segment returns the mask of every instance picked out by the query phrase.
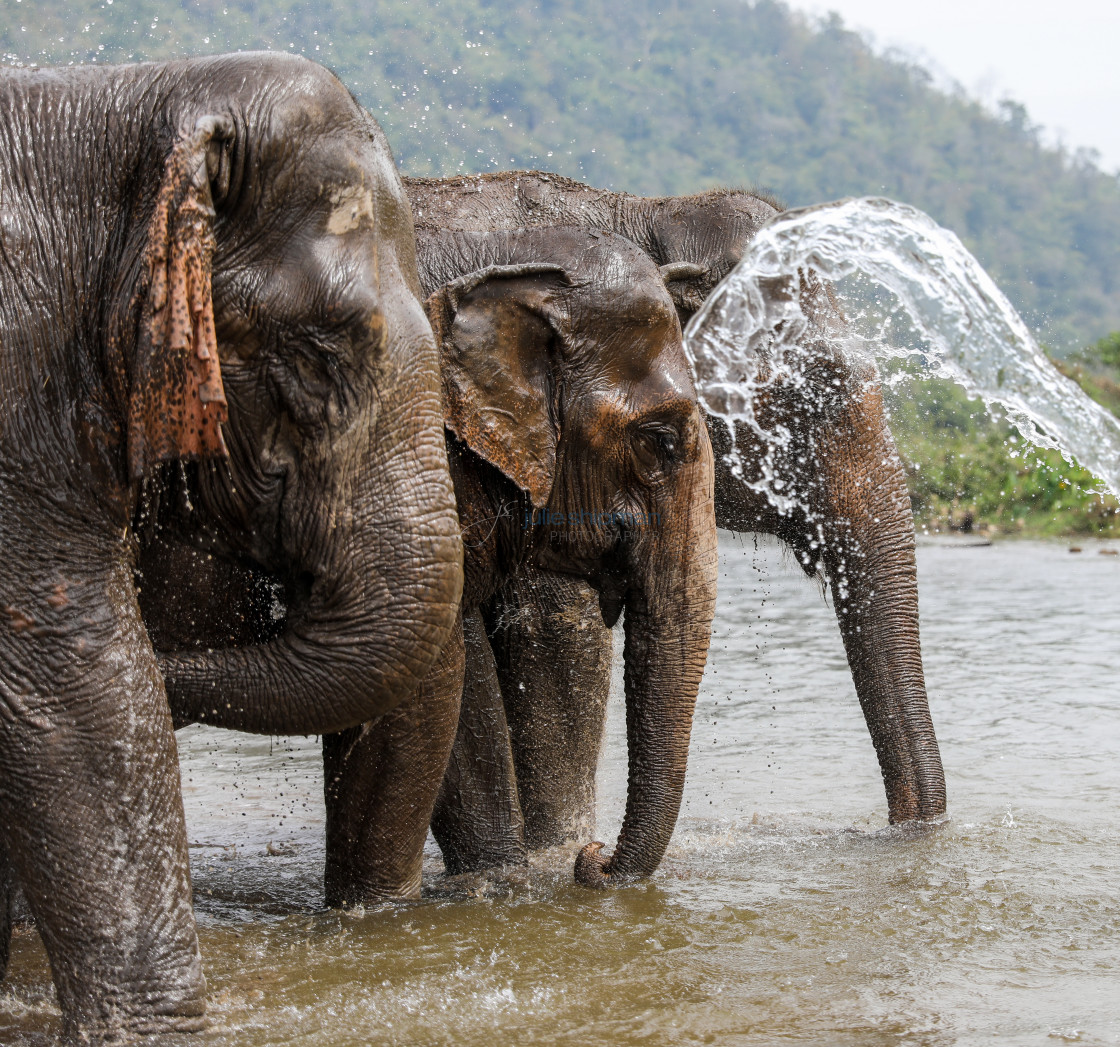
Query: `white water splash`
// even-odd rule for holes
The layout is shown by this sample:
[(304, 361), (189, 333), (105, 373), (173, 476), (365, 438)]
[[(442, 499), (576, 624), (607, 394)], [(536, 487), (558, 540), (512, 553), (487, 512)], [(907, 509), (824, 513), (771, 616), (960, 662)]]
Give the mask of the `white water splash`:
[[(775, 288), (795, 286), (797, 271), (813, 270), (828, 282), (861, 273), (894, 294), (929, 348), (901, 349), (849, 336), (833, 343), (855, 363), (870, 351), (881, 360), (911, 356), (937, 377), (951, 379), (990, 407), (999, 405), (1028, 441), (1053, 449), (1095, 474), (1112, 493), (1120, 496), (1120, 422), (1052, 366), (1008, 300), (958, 238), (917, 208), (880, 198), (863, 198), (782, 212), (758, 232), (742, 260), (710, 296), (685, 331), (685, 344), (694, 364), (700, 400), (709, 413), (725, 418), (735, 433), (735, 422), (744, 423), (771, 445), (788, 443), (789, 433), (765, 431), (754, 416), (754, 403), (761, 389), (780, 378), (805, 384), (797, 358), (812, 322), (801, 311), (797, 294), (774, 294)], [(763, 462), (759, 487), (780, 510), (788, 500), (773, 485), (773, 471)], [(732, 465), (740, 476), (742, 464), (733, 448)]]

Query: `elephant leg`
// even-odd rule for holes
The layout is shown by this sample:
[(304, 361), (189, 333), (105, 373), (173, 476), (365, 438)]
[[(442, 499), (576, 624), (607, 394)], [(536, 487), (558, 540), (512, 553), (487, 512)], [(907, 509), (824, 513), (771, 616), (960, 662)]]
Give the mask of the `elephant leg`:
[(99, 1039), (125, 1034), (196, 1030), (203, 1026), (205, 987), (193, 915), (186, 834), (175, 737), (157, 663), (140, 619), (128, 570), (120, 564), (97, 578), (77, 569), (61, 571), (44, 556), (41, 582), (24, 584), (0, 627), (0, 706), (6, 723), (0, 734), (0, 835), (7, 847), (9, 889), (13, 877), (23, 889), (49, 957), (67, 1037)]
[(466, 664), (462, 704), (453, 752), (442, 785), (432, 821), (432, 831), (442, 850), (446, 870), (452, 874), (526, 862), (522, 818), (505, 713), (490, 648), (479, 611), (473, 611), (464, 617)]
[(594, 826), (596, 769), (603, 735), (611, 679), (612, 635), (603, 623), (597, 593), (584, 581), (527, 567), (508, 583), (487, 607), (489, 633), (509, 725), (527, 847), (532, 850), (574, 841), (589, 841)]
[(414, 899), (420, 895), (423, 848), (436, 799), (454, 740), (463, 684), (464, 659), (462, 623), (457, 623), (436, 664), (412, 697), (388, 714), (355, 728), (323, 736), (326, 804), (326, 900), (332, 906), (366, 905), (386, 901)]
[(14, 883), (5, 840), (0, 833), (0, 981), (2, 981), (6, 973), (10, 955), (12, 903), (12, 898), (14, 891)]

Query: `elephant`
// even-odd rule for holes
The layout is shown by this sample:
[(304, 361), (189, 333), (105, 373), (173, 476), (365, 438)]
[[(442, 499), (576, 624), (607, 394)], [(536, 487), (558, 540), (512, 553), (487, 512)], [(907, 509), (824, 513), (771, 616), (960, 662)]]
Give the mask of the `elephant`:
[[(707, 418), (716, 464), (715, 511), (719, 528), (775, 534), (792, 548), (807, 575), (825, 569), (853, 679), (880, 765), (891, 822), (939, 821), (946, 810), (945, 780), (926, 695), (920, 647), (913, 523), (903, 470), (890, 432), (875, 374), (845, 361), (834, 345), (844, 320), (830, 291), (807, 276), (796, 289), (774, 287), (774, 293), (798, 293), (813, 324), (802, 358), (803, 383), (775, 383), (754, 407), (765, 428), (785, 425), (793, 438), (776, 462), (791, 498), (783, 511), (756, 489), (764, 458), (777, 453), (743, 423), (736, 423), (735, 441), (747, 460), (740, 476), (729, 461), (731, 429), (719, 417)], [(610, 673), (611, 633), (598, 617), (595, 593), (583, 582), (527, 566), (483, 607), (509, 728), (526, 849), (536, 849), (587, 838), (593, 824), (595, 771), (602, 737)], [(688, 197), (645, 198), (597, 189), (551, 173), (514, 171), (443, 179), (404, 178), (419, 236), (427, 229), (476, 230), (573, 225), (627, 236), (660, 266), (683, 326), (740, 258), (759, 227), (781, 209), (775, 199), (746, 191), (715, 190)], [(475, 816), (474, 856), (462, 860), (475, 868), (511, 857), (502, 833), (488, 835), (486, 827), (498, 819), (498, 811)], [(470, 681), (485, 675), (468, 671)]]
[[(571, 228), (497, 233), (424, 232), (417, 236), (420, 273), (441, 354), (444, 420), (464, 546), (463, 640), (470, 665), (488, 681), (489, 704), (460, 711), (464, 664), (458, 647), (441, 661), (414, 716), (404, 707), (375, 723), (324, 738), (327, 815), (327, 902), (360, 905), (419, 894), (422, 849), (429, 818), (449, 871), (460, 871), (463, 827), (478, 807), (470, 797), (484, 794), (486, 809), (500, 805), (494, 828), (516, 847), (519, 826), (510, 764), (490, 739), (506, 737), (504, 716), (478, 608), (526, 564), (582, 579), (596, 591), (601, 616), (612, 625), (625, 608), (626, 701), (630, 723), (630, 779), (624, 826), (612, 858), (585, 854), (577, 864), (577, 878), (597, 884), (649, 875), (655, 870), (672, 834), (683, 790), (692, 714), (705, 661), (715, 600), (716, 556), (712, 458), (674, 308), (655, 264), (625, 238)], [(435, 697), (443, 692), (442, 745), (433, 753)], [(454, 741), (457, 759), (443, 778)]]
[[(417, 690), (454, 631), (462, 581), (461, 544), (442, 430), (436, 345), (420, 300), (411, 214), (383, 132), (333, 75), (307, 60), (280, 54), (244, 54), (155, 64), (57, 69), (5, 69), (0, 75), (0, 520), (0, 886), (0, 930), (7, 932), (11, 885), (19, 881), (46, 947), (67, 1035), (92, 1039), (199, 1029), (205, 1021), (205, 984), (195, 927), (171, 703), (183, 718), (262, 732), (334, 732), (388, 712)], [(288, 613), (268, 641), (248, 647), (180, 651), (157, 657), (140, 613), (133, 569), (141, 546), (178, 533), (199, 552), (253, 565), (283, 584)]]

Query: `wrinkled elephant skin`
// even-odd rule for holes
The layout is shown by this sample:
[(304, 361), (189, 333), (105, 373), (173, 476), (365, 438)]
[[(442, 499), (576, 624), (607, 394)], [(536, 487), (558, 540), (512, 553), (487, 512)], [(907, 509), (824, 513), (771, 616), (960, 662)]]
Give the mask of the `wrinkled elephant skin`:
[[(450, 458), (465, 546), (464, 638), (472, 700), (458, 717), (463, 676), (429, 680), (428, 701), (442, 692), (453, 716), (442, 759), (455, 743), (431, 824), (450, 872), (526, 859), (502, 705), (477, 608), (514, 574), (528, 565), (585, 581), (597, 595), (596, 617), (612, 623), (625, 608), (630, 777), (624, 826), (612, 856), (581, 864), (584, 880), (597, 886), (651, 874), (657, 867), (673, 830), (682, 794), (693, 708), (704, 666), (714, 608), (716, 555), (710, 446), (683, 350), (678, 319), (656, 265), (624, 238), (574, 230), (529, 231), (503, 234), (427, 233), (418, 236), (421, 278), (430, 291), (428, 310), (442, 350), (443, 402)], [(369, 771), (417, 736), (413, 723), (401, 724), (399, 744), (385, 744), (393, 725), (381, 721), (360, 737), (328, 740), (328, 896), (333, 903), (365, 903), (396, 894), (384, 870), (393, 864), (385, 811), (432, 810), (439, 779), (420, 790), (419, 774), (399, 782), (395, 805), (387, 806)], [(395, 838), (414, 840), (410, 871), (398, 871), (399, 892), (418, 887), (424, 823)]]

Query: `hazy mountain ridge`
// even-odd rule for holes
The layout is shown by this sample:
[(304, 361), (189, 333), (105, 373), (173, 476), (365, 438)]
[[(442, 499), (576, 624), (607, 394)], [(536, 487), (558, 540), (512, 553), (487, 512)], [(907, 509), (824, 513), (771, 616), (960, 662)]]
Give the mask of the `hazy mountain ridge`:
[(403, 170), (421, 175), (533, 165), (638, 193), (684, 193), (716, 184), (758, 185), (771, 189), (792, 206), (849, 195), (885, 195), (917, 205), (961, 236), (1044, 339), (1061, 350), (1094, 341), (1120, 324), (1120, 178), (1104, 174), (1084, 158), (1043, 146), (1021, 105), (1005, 104), (998, 118), (970, 99), (937, 91), (924, 70), (878, 54), (835, 18), (817, 26), (772, 0), (658, 0), (629, 0), (623, 5), (599, 5), (587, 0), (441, 0), (427, 5), (400, 0), (226, 0), (6, 0), (0, 48), (12, 61), (129, 60), (262, 47), (299, 51), (333, 68), (383, 123)]

